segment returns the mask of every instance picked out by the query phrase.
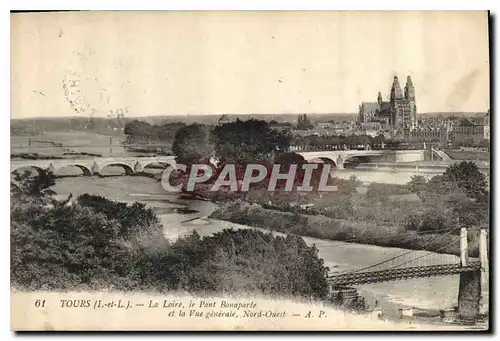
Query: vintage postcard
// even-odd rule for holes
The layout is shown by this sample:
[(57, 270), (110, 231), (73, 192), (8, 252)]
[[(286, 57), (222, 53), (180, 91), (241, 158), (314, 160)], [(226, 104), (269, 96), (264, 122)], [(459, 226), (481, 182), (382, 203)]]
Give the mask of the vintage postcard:
[(213, 11), (87, 12), (11, 13), (11, 157), (10, 229), (11, 329), (17, 331), (233, 331), (398, 331), (489, 331), (490, 218), (490, 94), (489, 13), (485, 11)]

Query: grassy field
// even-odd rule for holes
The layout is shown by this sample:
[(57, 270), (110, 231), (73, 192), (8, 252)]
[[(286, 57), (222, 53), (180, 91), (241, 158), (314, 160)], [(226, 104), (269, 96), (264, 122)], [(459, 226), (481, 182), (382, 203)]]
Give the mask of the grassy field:
[[(434, 252), (459, 255), (459, 243), (449, 244), (459, 240), (457, 235), (418, 234), (414, 231), (407, 231), (404, 226), (375, 224), (369, 221), (364, 222), (341, 219), (334, 219), (321, 215), (296, 214), (263, 208), (259, 205), (243, 203), (239, 204), (224, 204), (212, 213), (211, 218), (282, 232), (322, 239), (345, 241), (388, 247), (396, 247), (414, 250), (424, 250)], [(476, 258), (478, 252), (477, 237), (471, 234), (471, 239), (469, 243), (469, 255)]]
[(490, 161), (491, 154), (489, 152), (483, 151), (471, 151), (451, 150), (447, 150), (445, 151), (452, 159), (457, 160), (466, 160), (471, 161), (469, 160), (480, 161)]
[(52, 188), (57, 194), (65, 196), (72, 192), (75, 197), (86, 193), (104, 196), (112, 200), (133, 200), (135, 194), (165, 195), (165, 191), (162, 187), (160, 183), (147, 178), (141, 177), (130, 176), (126, 177), (115, 177), (103, 178), (93, 177), (91, 181), (86, 177), (81, 177), (60, 179), (56, 181), (56, 185)]
[[(35, 153), (46, 156), (61, 156), (67, 153), (85, 153), (98, 154), (103, 156), (110, 155), (121, 155), (125, 154), (125, 149), (120, 145), (123, 139), (115, 136), (111, 138), (110, 136), (87, 132), (75, 131), (73, 132), (48, 132), (34, 136), (11, 136), (11, 154), (28, 153)], [(29, 144), (31, 138), (31, 147)]]

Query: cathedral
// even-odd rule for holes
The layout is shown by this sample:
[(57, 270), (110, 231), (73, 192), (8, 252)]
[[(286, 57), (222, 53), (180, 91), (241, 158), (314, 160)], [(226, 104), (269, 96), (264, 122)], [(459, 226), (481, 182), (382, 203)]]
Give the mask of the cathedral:
[(359, 107), (359, 120), (361, 123), (370, 122), (378, 122), (390, 125), (397, 129), (413, 129), (417, 124), (415, 97), (415, 90), (410, 76), (408, 76), (405, 87), (403, 92), (399, 83), (398, 77), (394, 75), (394, 78), (390, 94), (390, 99), (388, 102), (382, 100), (382, 96), (380, 92), (378, 94), (377, 102), (363, 102)]

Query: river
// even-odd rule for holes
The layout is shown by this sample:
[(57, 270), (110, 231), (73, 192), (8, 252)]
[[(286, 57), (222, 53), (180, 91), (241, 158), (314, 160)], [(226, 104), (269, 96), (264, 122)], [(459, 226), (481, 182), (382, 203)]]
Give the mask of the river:
[[(182, 199), (175, 195), (166, 193), (159, 183), (149, 178), (117, 176), (101, 178), (95, 177), (71, 177), (59, 179), (54, 187), (59, 196), (65, 196), (71, 192), (75, 197), (84, 193), (101, 195), (113, 200), (128, 202), (139, 201), (154, 209), (161, 221), (167, 238), (174, 239), (190, 233), (195, 230), (202, 236), (207, 236), (226, 228), (250, 228), (246, 226), (206, 218), (217, 207), (214, 203), (198, 200)], [(457, 305), (458, 289), (458, 275), (454, 275), (363, 285), (357, 286), (358, 290), (367, 300), (371, 307), (376, 299), (385, 314), (396, 313), (399, 307), (413, 306), (418, 308), (433, 309), (450, 308)], [(331, 271), (353, 270), (368, 266), (407, 251), (406, 249), (382, 247), (303, 237), (307, 243), (316, 245), (322, 258)], [(378, 182), (388, 182), (395, 183), (394, 178), (399, 179), (397, 183), (401, 183), (410, 176), (404, 172), (379, 172), (374, 175), (367, 171), (345, 170), (338, 170), (336, 176), (348, 177), (354, 174), (363, 181), (369, 181), (375, 177)], [(431, 261), (436, 263), (447, 258), (457, 256), (438, 254), (433, 254)]]
[[(359, 164), (354, 168), (332, 169), (331, 175), (343, 179), (347, 179), (353, 176), (363, 182), (375, 182), (391, 184), (397, 184), (401, 185), (409, 182), (413, 176), (419, 175), (429, 179), (444, 172), (448, 164), (437, 164), (423, 161), (425, 162), (406, 163), (370, 164)], [(481, 172), (489, 179), (490, 172), (489, 167), (489, 163), (483, 162), (476, 162)]]

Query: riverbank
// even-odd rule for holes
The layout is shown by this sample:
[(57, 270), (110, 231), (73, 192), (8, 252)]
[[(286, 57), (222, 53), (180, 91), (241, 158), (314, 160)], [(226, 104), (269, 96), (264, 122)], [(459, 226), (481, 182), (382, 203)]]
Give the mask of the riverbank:
[[(129, 203), (140, 202), (153, 209), (157, 214), (163, 227), (165, 237), (172, 241), (196, 231), (203, 237), (212, 235), (226, 229), (234, 229), (257, 228), (245, 225), (233, 223), (226, 220), (204, 219), (221, 205), (207, 200), (184, 199), (176, 195), (166, 194), (160, 183), (149, 178), (119, 176), (106, 178), (92, 177), (59, 178), (53, 189), (64, 199), (71, 192), (75, 197), (85, 193), (105, 196), (110, 199)], [(367, 303), (373, 308), (375, 300), (384, 313), (395, 315), (400, 307), (415, 307), (429, 309), (451, 308), (457, 305), (458, 289), (458, 275), (418, 278), (404, 281), (386, 282), (358, 286), (359, 293), (367, 299)], [(410, 250), (394, 247), (386, 247), (313, 238), (304, 236), (304, 241), (309, 245), (314, 245), (318, 248), (320, 256), (331, 271), (342, 272), (360, 269), (399, 255)], [(432, 261), (438, 264), (456, 260), (457, 256), (442, 254), (431, 254)], [(427, 251), (415, 251), (416, 256), (429, 256)], [(272, 234), (282, 235), (279, 231)]]
[[(212, 218), (280, 232), (328, 240), (332, 240), (374, 245), (386, 247), (396, 247), (414, 250), (422, 250), (439, 253), (460, 255), (459, 236), (450, 234), (419, 234), (414, 231), (407, 231), (404, 227), (392, 226), (376, 226), (372, 223), (329, 218), (322, 215), (297, 214), (273, 210), (264, 208), (259, 205), (240, 202), (235, 202), (222, 205), (209, 216)], [(478, 253), (477, 245), (471, 244), (469, 250), (469, 256), (476, 257)]]
[[(328, 240), (344, 241), (356, 243), (418, 250), (422, 250), (459, 255), (459, 245), (450, 246), (440, 249), (445, 245), (458, 240), (457, 235), (419, 234), (414, 231), (407, 231), (404, 225), (387, 223), (381, 224), (374, 221), (356, 221), (345, 219), (335, 219), (322, 215), (297, 214), (263, 208), (257, 205), (246, 204), (230, 207), (233, 202), (225, 203), (216, 203), (209, 201), (183, 199), (175, 195), (168, 195), (157, 181), (146, 177), (136, 176), (132, 177), (119, 177), (95, 178), (89, 183), (88, 178), (83, 177), (59, 179), (53, 189), (64, 198), (70, 193), (76, 196), (86, 193), (101, 195), (112, 200), (131, 202), (139, 201), (154, 209), (164, 223), (175, 236), (181, 233), (183, 222), (201, 217), (210, 216), (215, 219), (286, 233), (294, 234)], [(471, 256), (474, 257), (478, 254), (477, 245), (472, 239), (469, 247)], [(197, 212), (181, 210), (173, 211), (184, 205)], [(389, 210), (387, 214), (393, 216), (395, 212)]]

